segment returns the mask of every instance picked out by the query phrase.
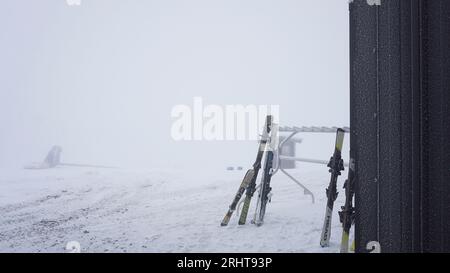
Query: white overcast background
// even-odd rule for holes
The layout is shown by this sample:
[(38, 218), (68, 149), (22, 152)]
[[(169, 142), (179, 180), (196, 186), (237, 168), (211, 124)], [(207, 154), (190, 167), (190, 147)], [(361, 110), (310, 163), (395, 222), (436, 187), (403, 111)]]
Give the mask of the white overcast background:
[[(247, 141), (177, 142), (172, 140), (170, 133), (173, 120), (170, 115), (173, 106), (180, 104), (192, 105), (194, 96), (202, 96), (205, 104), (273, 104), (280, 105), (281, 125), (296, 126), (310, 125), (337, 126), (349, 126), (348, 4), (346, 0), (163, 0), (156, 1), (124, 0), (82, 0), (82, 6), (68, 6), (65, 0), (1, 0), (0, 7), (0, 168), (19, 168), (28, 163), (42, 160), (52, 145), (59, 144), (64, 148), (63, 161), (75, 163), (85, 163), (144, 168), (224, 168), (229, 165), (249, 167), (254, 159), (257, 147), (256, 143)], [(304, 143), (299, 150), (303, 157), (328, 159), (332, 152), (333, 136), (304, 135)]]

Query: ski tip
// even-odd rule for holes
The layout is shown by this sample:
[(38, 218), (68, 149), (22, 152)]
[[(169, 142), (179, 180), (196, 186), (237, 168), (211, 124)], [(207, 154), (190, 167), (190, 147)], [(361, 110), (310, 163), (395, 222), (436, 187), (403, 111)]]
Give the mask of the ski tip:
[(227, 214), (224, 218), (221, 223), (221, 226), (227, 226), (231, 218), (231, 216), (228, 212)]
[(320, 241), (320, 245), (322, 248), (326, 248), (330, 246), (329, 238), (323, 237), (323, 235)]
[(241, 213), (241, 217), (239, 219), (238, 224), (241, 225), (245, 225), (246, 223), (246, 218), (247, 220), (246, 213), (244, 211)]
[(320, 245), (322, 248), (326, 248), (329, 247), (329, 243), (321, 242)]
[(248, 170), (244, 178), (244, 180), (243, 180), (246, 185), (249, 184), (250, 184), (250, 183), (254, 176), (255, 172), (253, 169), (249, 169), (251, 170)]
[(350, 233), (348, 233), (344, 231), (342, 235), (341, 246), (340, 252), (343, 253), (348, 253), (349, 234)]
[(345, 131), (341, 129), (338, 129), (337, 134), (336, 140), (335, 147), (337, 150), (342, 151), (343, 144), (345, 135)]
[(355, 244), (355, 240), (353, 240), (352, 245), (351, 243), (350, 250), (351, 252), (355, 252), (356, 247)]
[[(243, 215), (241, 214), (241, 218), (240, 219), (239, 218), (238, 225), (242, 225), (241, 226), (246, 224), (246, 216), (245, 219), (243, 216), (242, 218)], [(244, 212), (242, 213), (244, 214)]]

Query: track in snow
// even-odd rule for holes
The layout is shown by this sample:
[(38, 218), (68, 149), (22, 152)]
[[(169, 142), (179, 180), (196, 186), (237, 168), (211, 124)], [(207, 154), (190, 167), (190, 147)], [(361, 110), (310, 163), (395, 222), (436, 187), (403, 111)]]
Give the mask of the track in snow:
[[(273, 177), (273, 198), (267, 209), (265, 224), (259, 228), (253, 225), (238, 226), (235, 214), (227, 228), (220, 227), (220, 223), (245, 172), (220, 172), (196, 177), (191, 174), (199, 172), (165, 171), (97, 170), (82, 168), (61, 168), (40, 171), (10, 170), (0, 172), (0, 209), (2, 216), (0, 223), (0, 252), (63, 252), (68, 241), (79, 241), (83, 252), (306, 252), (338, 252), (341, 230), (336, 209), (333, 218), (333, 229), (330, 249), (322, 249), (319, 245), (320, 236), (326, 201), (325, 189), (329, 181), (329, 174), (326, 167), (307, 165), (309, 171), (298, 170), (294, 173), (316, 194), (316, 204), (311, 204), (310, 196), (304, 196), (301, 189), (281, 174)], [(344, 202), (342, 189), (336, 205), (337, 209)], [(338, 185), (340, 189), (345, 178), (341, 177)]]

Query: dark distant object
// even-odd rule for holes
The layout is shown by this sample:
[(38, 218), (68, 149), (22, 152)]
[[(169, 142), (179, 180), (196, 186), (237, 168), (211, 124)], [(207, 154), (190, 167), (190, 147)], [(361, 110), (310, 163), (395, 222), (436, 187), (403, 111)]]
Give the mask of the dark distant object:
[(104, 166), (98, 165), (74, 164), (70, 163), (61, 163), (61, 157), (62, 149), (60, 146), (56, 145), (51, 149), (42, 163), (36, 163), (23, 167), (26, 169), (34, 170), (49, 169), (59, 166), (83, 167), (98, 168), (117, 168), (115, 167)]
[(228, 166), (226, 170), (229, 171), (242, 171), (244, 168), (240, 166), (236, 167), (237, 168), (233, 167), (230, 166), (229, 168)]
[(53, 168), (60, 164), (60, 160), (62, 149), (60, 146), (54, 146), (49, 152), (47, 156), (44, 161), (44, 164), (50, 168)]
[(35, 169), (33, 170), (42, 169), (47, 169), (54, 168), (61, 164), (60, 160), (62, 151), (61, 147), (57, 145), (56, 145), (52, 147), (52, 148), (48, 153), (43, 162), (39, 163), (34, 163), (31, 165), (25, 166), (25, 169)]
[[(294, 138), (290, 139), (282, 145), (281, 150), (279, 151), (281, 156), (285, 156), (293, 158), (297, 157), (296, 156), (296, 145), (297, 143), (301, 143), (303, 141), (300, 139), (292, 139)], [(292, 160), (280, 159), (281, 168), (286, 169), (296, 169), (296, 161)], [(280, 136), (280, 140), (279, 138), (280, 143), (284, 141), (287, 138), (284, 136)]]

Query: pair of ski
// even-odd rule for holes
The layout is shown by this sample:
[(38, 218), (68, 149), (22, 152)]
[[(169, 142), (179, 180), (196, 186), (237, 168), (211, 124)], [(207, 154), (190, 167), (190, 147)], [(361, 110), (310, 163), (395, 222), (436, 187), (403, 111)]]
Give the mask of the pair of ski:
[(274, 154), (269, 146), (271, 138), (273, 116), (267, 116), (262, 136), (260, 140), (257, 155), (257, 157), (252, 169), (248, 170), (237, 192), (229, 209), (221, 223), (221, 226), (227, 226), (238, 204), (245, 192), (245, 198), (239, 220), (239, 225), (245, 225), (246, 223), (251, 201), (256, 191), (256, 183), (259, 171), (260, 171), (263, 158), (265, 154), (264, 172), (258, 197), (257, 207), (253, 223), (260, 227), (263, 224), (266, 206), (269, 201), (269, 195), (271, 191), (270, 183), (272, 174), (272, 169)]
[[(320, 245), (323, 247), (328, 247), (330, 242), (332, 217), (334, 204), (338, 196), (337, 187), (337, 180), (344, 168), (344, 163), (342, 157), (342, 149), (345, 135), (345, 131), (339, 128), (336, 135), (336, 140), (334, 153), (330, 160), (328, 166), (330, 169), (331, 177), (329, 185), (326, 191), (327, 199), (327, 203), (325, 217), (321, 237)], [(355, 165), (353, 159), (350, 160), (348, 178), (344, 184), (344, 186), (346, 197), (345, 205), (341, 207), (342, 211), (339, 212), (340, 220), (343, 226), (343, 232), (341, 242), (341, 253), (348, 253), (349, 238), (350, 230), (354, 220), (354, 214), (355, 210), (353, 206), (354, 186), (354, 175)]]

